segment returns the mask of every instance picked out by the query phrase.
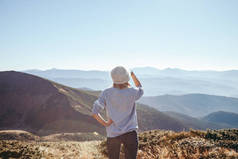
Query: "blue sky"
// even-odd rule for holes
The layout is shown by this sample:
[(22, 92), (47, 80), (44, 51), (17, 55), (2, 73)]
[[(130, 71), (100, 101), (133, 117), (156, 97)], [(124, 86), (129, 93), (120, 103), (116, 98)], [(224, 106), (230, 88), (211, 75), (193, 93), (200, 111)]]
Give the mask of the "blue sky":
[(108, 70), (117, 65), (122, 65), (128, 67), (135, 67), (152, 66), (161, 69), (169, 67), (191, 70), (219, 70), (238, 69), (238, 0), (232, 0), (147, 0), (122, 0), (118, 1), (108, 0), (41, 0), (37, 1), (29, 0), (0, 0), (0, 70), (51, 69), (49, 68), (72, 69), (81, 69), (88, 70), (92, 69), (103, 70)]

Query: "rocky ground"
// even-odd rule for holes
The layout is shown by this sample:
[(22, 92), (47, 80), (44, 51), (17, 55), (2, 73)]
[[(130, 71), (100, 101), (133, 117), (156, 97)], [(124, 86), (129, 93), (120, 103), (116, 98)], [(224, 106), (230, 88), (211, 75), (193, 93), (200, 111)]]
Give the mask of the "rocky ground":
[[(152, 159), (195, 159), (199, 158), (208, 159), (212, 158), (215, 159), (221, 159), (225, 158), (230, 159), (238, 159), (238, 129), (229, 129), (227, 130), (215, 130), (201, 131), (191, 130), (187, 132), (178, 132), (158, 130), (147, 131), (139, 134), (139, 147), (138, 158), (143, 159), (151, 158)], [(61, 141), (55, 138), (59, 135), (54, 135), (54, 141), (46, 141), (46, 136), (43, 141), (42, 138), (36, 138), (34, 139), (28, 135), (28, 139), (16, 140), (12, 137), (8, 140), (5, 133), (5, 138), (0, 138), (0, 158), (67, 158), (90, 159), (106, 159), (107, 154), (105, 140), (85, 141), (69, 141), (69, 134), (67, 134), (67, 140), (64, 140), (60, 134)], [(124, 159), (123, 148), (122, 146), (121, 159)]]

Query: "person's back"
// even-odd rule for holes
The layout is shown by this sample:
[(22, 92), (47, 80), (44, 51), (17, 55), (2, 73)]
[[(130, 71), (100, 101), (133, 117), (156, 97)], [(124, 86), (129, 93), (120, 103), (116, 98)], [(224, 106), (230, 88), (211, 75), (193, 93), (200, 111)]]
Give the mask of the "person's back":
[[(138, 126), (135, 101), (139, 99), (143, 95), (143, 91), (139, 82), (135, 82), (136, 86), (140, 88), (138, 89), (132, 88), (128, 82), (129, 80), (129, 75), (126, 70), (122, 67), (116, 67), (111, 71), (111, 75), (113, 80), (113, 87), (107, 89), (103, 91), (99, 97), (95, 102), (92, 110), (93, 116), (100, 123), (106, 127), (107, 137), (107, 144), (109, 153), (109, 157), (114, 159), (119, 158), (120, 146), (119, 146), (122, 142), (126, 148), (126, 158), (136, 158), (137, 151), (138, 147), (137, 132)], [(110, 119), (107, 122), (101, 117), (99, 113), (101, 109), (106, 108), (107, 117)]]
[[(120, 89), (112, 87), (112, 88), (107, 89), (102, 92), (96, 104), (100, 104), (101, 105), (100, 109), (105, 107), (106, 111), (108, 117), (112, 119), (113, 123), (109, 126), (106, 128), (107, 132), (107, 137), (115, 137), (132, 130), (137, 130), (138, 126), (136, 113), (135, 102), (137, 100), (142, 96), (143, 92), (142, 88), (137, 89), (133, 88), (128, 88)], [(93, 113), (97, 113), (96, 106), (94, 106)], [(105, 105), (103, 104), (106, 103)]]

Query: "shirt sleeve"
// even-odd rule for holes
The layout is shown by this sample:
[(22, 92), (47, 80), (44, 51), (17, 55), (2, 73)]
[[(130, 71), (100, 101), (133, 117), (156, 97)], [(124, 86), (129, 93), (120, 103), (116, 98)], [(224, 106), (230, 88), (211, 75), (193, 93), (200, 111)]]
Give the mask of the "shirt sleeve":
[(102, 92), (97, 100), (94, 102), (92, 110), (92, 114), (98, 114), (100, 111), (101, 110), (105, 108), (106, 104), (105, 96), (105, 92)]
[(143, 89), (142, 89), (140, 86), (137, 90), (136, 94), (135, 99), (136, 100), (140, 99), (144, 93)]

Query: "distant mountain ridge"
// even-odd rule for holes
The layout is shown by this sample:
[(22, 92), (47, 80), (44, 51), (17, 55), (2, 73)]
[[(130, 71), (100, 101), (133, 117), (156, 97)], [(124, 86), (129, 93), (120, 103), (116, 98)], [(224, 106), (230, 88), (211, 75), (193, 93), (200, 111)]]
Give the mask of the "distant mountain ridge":
[[(178, 95), (196, 93), (217, 95), (224, 96), (238, 97), (238, 70), (218, 71), (190, 71), (174, 68), (169, 68), (161, 70), (151, 67), (144, 67), (140, 68), (134, 68), (132, 69), (138, 76), (142, 83), (145, 90), (145, 96), (154, 96), (166, 94)], [(22, 71), (28, 73), (52, 80), (65, 85), (76, 88), (86, 87), (95, 90), (101, 90), (111, 86), (112, 82), (110, 76), (109, 71), (100, 71), (94, 70), (90, 71), (76, 70), (69, 70), (52, 69), (43, 71), (39, 70), (30, 70)]]
[(238, 77), (238, 70), (227, 70), (223, 71), (209, 70), (185, 70), (177, 68), (171, 68), (159, 69), (152, 67), (136, 67), (131, 70), (133, 70), (139, 74), (143, 74), (158, 75), (163, 75), (167, 76), (167, 75), (175, 77), (183, 75), (190, 76), (190, 77), (194, 76), (194, 77), (202, 75), (214, 77), (229, 76), (229, 78), (231, 78)]
[(162, 112), (164, 113), (174, 118), (175, 118), (183, 123), (189, 127), (189, 128), (196, 129), (204, 130), (209, 129), (219, 129), (230, 128), (234, 128), (234, 125), (229, 125), (218, 122), (209, 121), (197, 118), (191, 117), (191, 116), (180, 113), (175, 112), (171, 111), (165, 111), (167, 112)]
[(229, 126), (234, 128), (238, 128), (238, 113), (230, 112), (220, 111), (216, 111), (218, 112), (214, 112), (202, 118), (203, 120), (215, 123), (225, 124)]
[(138, 101), (144, 104), (149, 105), (155, 108), (160, 111), (172, 111), (189, 115), (190, 116), (197, 117), (201, 117), (220, 110), (231, 112), (238, 112), (238, 98), (234, 98), (221, 96), (208, 95), (204, 94), (189, 94), (185, 95), (167, 95), (148, 97), (143, 97)]
[(39, 70), (33, 69), (35, 70), (29, 70), (21, 71), (27, 73), (36, 75), (41, 77), (50, 78), (83, 78), (88, 79), (86, 78), (99, 79), (104, 79), (109, 77), (108, 72), (104, 71), (94, 70), (87, 70), (89, 71), (83, 70), (70, 70), (58, 69), (52, 68), (54, 69), (43, 70)]
[[(177, 68), (173, 68), (159, 69), (152, 67), (137, 67), (129, 69), (132, 70), (138, 74), (143, 75), (163, 75), (168, 76), (175, 77), (183, 75), (192, 76), (196, 76), (194, 77), (201, 75), (212, 76), (219, 77), (223, 76), (227, 76), (230, 78), (238, 77), (238, 70), (214, 71), (216, 70), (199, 70), (201, 71), (195, 70), (197, 71), (189, 70), (185, 70)], [(60, 78), (67, 77), (84, 78), (82, 77), (88, 76), (91, 78), (100, 78), (109, 77), (109, 71), (91, 70), (81, 70), (73, 69), (75, 70), (69, 69), (60, 69), (52, 68), (54, 69), (41, 70), (35, 69), (29, 70), (25, 70), (21, 71), (24, 72), (32, 74), (36, 74), (44, 76), (52, 77), (56, 77)]]

